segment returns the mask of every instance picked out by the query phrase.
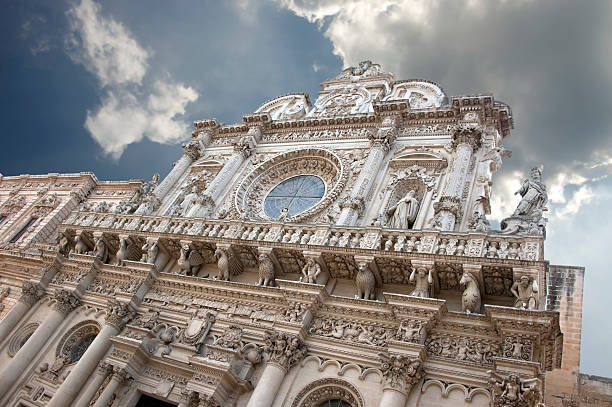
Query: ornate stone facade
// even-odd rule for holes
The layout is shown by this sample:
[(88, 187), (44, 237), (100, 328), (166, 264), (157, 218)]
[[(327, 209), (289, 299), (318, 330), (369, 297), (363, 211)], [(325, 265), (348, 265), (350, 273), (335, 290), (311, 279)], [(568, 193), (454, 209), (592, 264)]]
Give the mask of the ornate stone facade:
[[(183, 154), (163, 181), (155, 174), (150, 181), (100, 182), (90, 173), (0, 178), (0, 367), (0, 405), (133, 406), (150, 396), (178, 406), (356, 406), (360, 407), (449, 406), (557, 406), (560, 382), (575, 377), (578, 340), (565, 323), (570, 313), (580, 313), (582, 271), (549, 266), (544, 257), (546, 191), (538, 168), (522, 183), (517, 210), (495, 231), (488, 222), (491, 177), (508, 153), (501, 144), (513, 126), (510, 108), (489, 95), (448, 97), (438, 85), (424, 80), (397, 81), (377, 64), (366, 61), (325, 82), (313, 106), (306, 94), (289, 94), (267, 101), (240, 123), (222, 126), (215, 119), (198, 121)], [(577, 282), (570, 289), (560, 289), (569, 280)]]

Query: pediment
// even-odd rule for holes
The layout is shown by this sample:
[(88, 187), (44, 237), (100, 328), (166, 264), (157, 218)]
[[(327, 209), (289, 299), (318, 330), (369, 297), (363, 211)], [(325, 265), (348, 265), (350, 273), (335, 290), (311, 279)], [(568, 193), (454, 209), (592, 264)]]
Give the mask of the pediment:
[(434, 170), (440, 170), (446, 167), (448, 163), (446, 158), (430, 149), (419, 150), (403, 150), (398, 153), (391, 160), (389, 165), (393, 168), (406, 168), (415, 165)]

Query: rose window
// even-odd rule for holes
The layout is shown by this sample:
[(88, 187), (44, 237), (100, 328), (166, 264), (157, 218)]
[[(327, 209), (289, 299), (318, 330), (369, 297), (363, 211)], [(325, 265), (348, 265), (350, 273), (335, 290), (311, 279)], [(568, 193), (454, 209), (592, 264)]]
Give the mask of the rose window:
[(329, 400), (324, 402), (318, 405), (320, 406), (317, 407), (351, 407), (351, 404), (348, 403), (342, 400), (338, 400), (336, 399), (334, 400)]
[(264, 204), (264, 210), (267, 215), (273, 218), (278, 218), (285, 207), (289, 216), (292, 216), (300, 213), (312, 207), (321, 200), (325, 192), (325, 184), (321, 178), (313, 175), (300, 175), (288, 179), (282, 182), (272, 189), (265, 199)]

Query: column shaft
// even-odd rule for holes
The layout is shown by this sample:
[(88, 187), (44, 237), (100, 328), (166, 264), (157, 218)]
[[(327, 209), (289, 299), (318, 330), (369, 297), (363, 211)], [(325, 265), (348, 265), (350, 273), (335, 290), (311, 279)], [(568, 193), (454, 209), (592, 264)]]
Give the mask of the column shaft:
[[(372, 186), (377, 175), (385, 155), (385, 152), (382, 147), (375, 146), (371, 149), (367, 159), (350, 194), (350, 200), (364, 200), (368, 194)], [(359, 215), (358, 209), (354, 207), (344, 206), (337, 222), (338, 225), (351, 225), (355, 223)]]
[(4, 339), (9, 337), (9, 335), (13, 329), (21, 320), (28, 310), (30, 309), (31, 305), (21, 301), (18, 301), (9, 311), (0, 322), (0, 341), (4, 340)]
[(92, 399), (110, 372), (107, 370), (102, 370), (102, 372), (98, 372), (94, 377), (92, 381), (88, 385), (77, 399), (70, 407), (88, 407)]
[(378, 407), (404, 407), (406, 403), (407, 398), (405, 394), (399, 391), (387, 388), (383, 390), (383, 393)]
[(110, 346), (110, 337), (118, 334), (118, 329), (114, 326), (110, 324), (106, 324), (98, 334), (94, 340), (87, 349), (81, 358), (61, 385), (47, 405), (49, 407), (59, 407), (68, 406), (78, 394), (82, 387), (105, 354)]
[(113, 396), (115, 392), (119, 386), (123, 378), (119, 378), (117, 374), (114, 374), (112, 378), (102, 393), (96, 401), (92, 407), (107, 407), (112, 400)]
[(185, 172), (189, 167), (193, 161), (190, 155), (184, 153), (179, 160), (178, 160), (173, 168), (160, 184), (156, 187), (153, 193), (158, 199), (162, 200), (170, 190)]
[(9, 395), (9, 390), (24, 371), (26, 371), (33, 358), (37, 356), (42, 348), (46, 343), (51, 335), (57, 328), (65, 318), (65, 314), (57, 310), (53, 310), (45, 320), (36, 330), (8, 364), (4, 368), (0, 373), (0, 397)]
[[(460, 200), (462, 196), (473, 151), (473, 147), (467, 143), (461, 143), (456, 146), (455, 155), (444, 192), (444, 194), (440, 201), (451, 199)], [(440, 230), (453, 230), (455, 225), (456, 215), (453, 211), (443, 207), (439, 212)], [(460, 211), (460, 208), (455, 209)]]
[(218, 201), (221, 194), (233, 176), (245, 160), (245, 156), (240, 152), (235, 152), (225, 164), (223, 167), (206, 189), (203, 195), (209, 196), (214, 202), (216, 206), (219, 202)]
[(268, 363), (251, 396), (247, 405), (247, 407), (270, 407), (272, 404), (283, 381), (287, 371), (275, 363)]

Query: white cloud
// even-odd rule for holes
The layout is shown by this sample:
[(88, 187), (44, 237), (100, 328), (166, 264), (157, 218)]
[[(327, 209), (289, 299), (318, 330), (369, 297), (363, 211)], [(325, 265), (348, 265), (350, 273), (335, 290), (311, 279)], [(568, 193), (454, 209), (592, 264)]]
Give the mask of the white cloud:
[(189, 136), (188, 125), (179, 117), (184, 115), (188, 104), (198, 99), (198, 94), (193, 88), (180, 83), (173, 82), (170, 78), (163, 80), (156, 80), (149, 86), (147, 80), (143, 84), (148, 68), (148, 59), (150, 55), (120, 22), (101, 16), (101, 7), (91, 0), (81, 0), (81, 3), (70, 9), (68, 15), (71, 22), (72, 34), (70, 38), (70, 56), (96, 76), (100, 83), (105, 95), (100, 106), (93, 111), (88, 110), (84, 126), (106, 154), (116, 160), (120, 158), (127, 146), (144, 138), (160, 143), (175, 143)]
[(70, 54), (77, 62), (81, 63), (96, 76), (103, 86), (127, 83), (136, 83), (140, 84), (147, 70), (149, 54), (131, 35), (127, 28), (120, 23), (111, 18), (106, 18), (100, 15), (100, 6), (91, 0), (81, 0), (80, 4), (74, 6), (67, 12), (73, 34), (70, 39), (73, 50)]
[(496, 175), (491, 196), (491, 213), (489, 216), (490, 219), (499, 221), (511, 215), (515, 209), (520, 199), (515, 193), (520, 187), (520, 182), (523, 177), (523, 173), (516, 171), (507, 173)]
[(570, 173), (561, 172), (557, 174), (554, 180), (550, 185), (548, 189), (548, 193), (549, 199), (552, 203), (566, 203), (565, 194), (565, 188), (570, 185), (581, 185), (587, 181), (588, 179), (574, 172)]
[(568, 201), (566, 205), (556, 210), (553, 210), (553, 215), (556, 217), (561, 219), (569, 216), (577, 214), (581, 208), (585, 205), (590, 203), (595, 197), (595, 195), (592, 190), (588, 185), (582, 185), (578, 190), (573, 193), (572, 198)]

